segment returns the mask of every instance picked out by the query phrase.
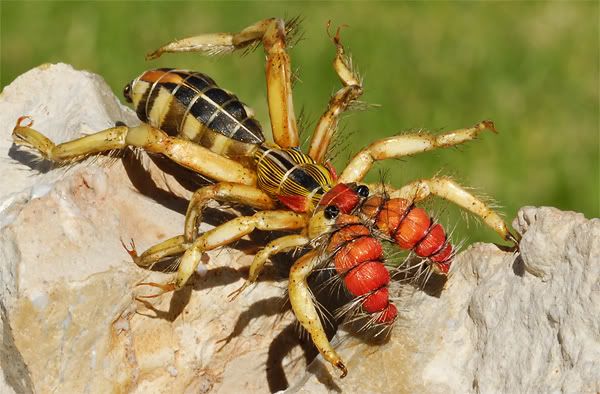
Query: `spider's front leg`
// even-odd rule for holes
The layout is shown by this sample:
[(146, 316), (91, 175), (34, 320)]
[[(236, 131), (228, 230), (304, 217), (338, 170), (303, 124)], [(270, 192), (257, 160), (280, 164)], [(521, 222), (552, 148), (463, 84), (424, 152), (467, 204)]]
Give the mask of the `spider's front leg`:
[(202, 221), (202, 211), (210, 200), (243, 204), (261, 210), (267, 210), (275, 208), (275, 202), (267, 195), (258, 188), (234, 183), (222, 182), (201, 188), (194, 193), (188, 206), (185, 222), (184, 234), (173, 237), (151, 247), (138, 256), (133, 240), (129, 248), (123, 245), (136, 264), (142, 267), (150, 267), (161, 260), (184, 253), (198, 236), (198, 226)]
[(515, 235), (511, 233), (503, 219), (482, 201), (448, 177), (436, 177), (429, 179), (423, 179), (412, 182), (395, 191), (390, 193), (390, 197), (395, 198), (403, 198), (415, 202), (421, 201), (431, 196), (437, 196), (453, 203), (481, 218), (487, 226), (491, 228), (505, 240), (518, 245), (519, 240)]
[(261, 41), (267, 54), (266, 67), (268, 103), (273, 135), (276, 144), (282, 148), (296, 147), (300, 144), (293, 105), (291, 79), (292, 75), (289, 56), (286, 51), (286, 35), (296, 27), (296, 21), (291, 21), (286, 28), (284, 20), (273, 18), (269, 18), (258, 22), (237, 33), (219, 33), (205, 34), (174, 41), (165, 45), (148, 55), (147, 59), (155, 59), (164, 53), (183, 52), (198, 52), (210, 55), (246, 48)]
[(452, 131), (436, 135), (425, 132), (413, 134), (404, 134), (383, 139), (373, 143), (355, 155), (343, 171), (338, 179), (338, 183), (349, 183), (361, 181), (366, 175), (376, 161), (413, 155), (419, 153), (461, 144), (474, 139), (482, 132), (486, 130), (490, 130), (496, 132), (493, 122), (489, 121), (483, 121), (472, 127)]
[[(384, 139), (373, 143), (355, 155), (338, 179), (338, 183), (360, 182), (371, 168), (375, 161), (406, 156), (428, 151), (438, 148), (454, 146), (466, 142), (475, 138), (484, 130), (496, 131), (491, 121), (483, 121), (471, 128), (461, 129), (437, 135), (433, 135), (425, 133), (400, 135)], [(518, 245), (518, 238), (511, 233), (503, 219), (482, 201), (447, 177), (439, 177), (416, 181), (405, 186), (399, 190), (392, 193), (392, 197), (404, 198), (416, 202), (424, 199), (432, 195), (438, 196), (454, 203), (466, 210), (482, 218), (484, 222), (504, 239)]]
[(181, 260), (174, 282), (166, 284), (150, 283), (143, 283), (155, 287), (161, 288), (162, 292), (152, 296), (140, 297), (143, 298), (155, 297), (166, 292), (177, 290), (183, 287), (195, 271), (199, 263), (203, 252), (227, 245), (249, 234), (256, 229), (268, 231), (296, 230), (305, 228), (307, 224), (308, 220), (306, 216), (288, 211), (264, 211), (256, 213), (252, 216), (245, 216), (236, 218), (204, 233), (197, 238), (192, 245), (187, 248)]
[(347, 376), (347, 369), (341, 358), (332, 346), (327, 337), (314, 304), (312, 293), (307, 283), (307, 278), (317, 265), (319, 261), (318, 250), (314, 250), (306, 254), (296, 261), (292, 267), (290, 272), (288, 288), (289, 292), (290, 302), (295, 315), (300, 323), (309, 333), (313, 342), (323, 357), (330, 363), (339, 369), (342, 373), (341, 378)]
[(57, 145), (41, 133), (31, 128), (33, 121), (28, 117), (20, 117), (17, 122), (12, 134), (15, 144), (35, 149), (46, 159), (56, 162), (67, 162), (80, 159), (84, 157), (117, 149), (124, 149), (129, 146), (141, 148), (149, 152), (162, 154), (179, 164), (210, 178), (221, 181), (227, 181), (250, 185), (256, 184), (256, 173), (233, 160), (224, 157), (188, 140), (170, 136), (162, 131), (147, 124), (141, 124), (135, 127), (118, 126)]

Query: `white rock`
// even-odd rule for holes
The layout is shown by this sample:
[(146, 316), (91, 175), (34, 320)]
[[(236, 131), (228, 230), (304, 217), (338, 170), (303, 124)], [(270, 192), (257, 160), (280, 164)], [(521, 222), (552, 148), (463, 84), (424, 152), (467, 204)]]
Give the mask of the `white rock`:
[[(0, 166), (4, 181), (0, 186), (0, 327), (3, 337), (0, 347), (0, 392), (123, 392), (146, 393), (173, 392), (266, 392), (280, 390), (291, 384), (290, 392), (326, 392), (337, 389), (347, 392), (457, 392), (599, 392), (600, 350), (600, 220), (550, 208), (523, 208), (514, 224), (523, 235), (520, 256), (498, 250), (494, 245), (475, 244), (456, 259), (451, 276), (438, 297), (418, 291), (404, 297), (402, 317), (386, 344), (376, 345), (349, 333), (338, 334), (339, 350), (348, 364), (350, 375), (341, 381), (335, 372), (318, 358), (307, 368), (291, 324), (295, 321), (289, 312), (282, 317), (282, 283), (263, 281), (232, 304), (224, 299), (243, 282), (240, 268), (248, 265), (252, 257), (236, 249), (227, 249), (210, 254), (210, 262), (190, 286), (172, 296), (156, 299), (152, 310), (133, 300), (133, 293), (150, 291), (134, 285), (141, 280), (165, 282), (169, 276), (135, 267), (119, 241), (134, 238), (140, 250), (182, 231), (184, 216), (135, 191), (120, 161), (110, 166), (99, 160), (52, 171), (46, 163), (39, 163), (40, 173), (17, 161), (24, 155), (11, 147), (11, 130), (20, 115), (32, 115), (36, 128), (59, 142), (112, 126), (117, 121), (135, 124), (135, 115), (119, 103), (99, 77), (61, 65), (45, 65), (22, 75), (0, 94), (0, 148), (4, 156)], [(174, 180), (143, 160), (154, 181), (161, 187), (186, 195)]]

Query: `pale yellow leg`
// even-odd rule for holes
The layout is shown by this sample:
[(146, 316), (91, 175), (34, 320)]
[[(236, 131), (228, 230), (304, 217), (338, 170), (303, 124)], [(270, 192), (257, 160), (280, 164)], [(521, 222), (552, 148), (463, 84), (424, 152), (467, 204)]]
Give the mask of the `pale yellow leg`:
[(262, 41), (267, 55), (266, 64), (267, 88), (269, 110), (274, 140), (277, 145), (282, 148), (297, 147), (299, 143), (297, 127), (293, 105), (291, 79), (292, 75), (289, 56), (286, 51), (286, 29), (284, 21), (280, 19), (273, 18), (260, 21), (246, 28), (238, 33), (215, 33), (186, 38), (169, 43), (149, 54), (146, 58), (153, 59), (169, 52), (199, 52), (209, 55), (234, 51)]
[(342, 83), (343, 87), (334, 94), (331, 98), (327, 109), (318, 122), (312, 137), (308, 153), (316, 162), (323, 162), (326, 153), (334, 134), (336, 133), (339, 118), (352, 102), (358, 99), (363, 92), (360, 79), (352, 68), (351, 60), (345, 53), (344, 48), (340, 41), (339, 28), (333, 39), (336, 49), (336, 55), (333, 64), (335, 70)]
[(494, 124), (490, 121), (482, 121), (473, 127), (452, 131), (437, 135), (433, 135), (425, 133), (411, 134), (404, 134), (380, 140), (373, 143), (355, 155), (339, 177), (338, 182), (343, 183), (359, 182), (363, 179), (376, 161), (407, 156), (440, 148), (454, 146), (472, 140), (478, 136), (482, 131), (487, 130), (495, 131)]
[(145, 267), (150, 267), (159, 261), (165, 258), (174, 256), (183, 253), (191, 244), (190, 242), (186, 242), (184, 235), (179, 235), (166, 240), (151, 247), (138, 256), (133, 240), (129, 248), (122, 243), (124, 247), (138, 266)]
[(293, 265), (290, 272), (288, 288), (291, 305), (295, 315), (300, 323), (309, 333), (313, 342), (323, 357), (327, 361), (339, 369), (342, 373), (341, 378), (345, 377), (347, 373), (347, 369), (342, 360), (328, 340), (313, 301), (312, 295), (307, 283), (307, 278), (314, 269), (319, 259), (318, 250), (313, 250), (302, 257), (297, 261)]
[(390, 193), (390, 197), (395, 198), (403, 198), (416, 202), (421, 201), (433, 195), (442, 198), (455, 204), (481, 218), (485, 224), (496, 232), (505, 240), (518, 244), (518, 240), (510, 231), (502, 218), (482, 201), (470, 193), (451, 179), (446, 177), (434, 177), (436, 178), (418, 180), (410, 183), (397, 190)]
[(268, 195), (256, 187), (225, 182), (221, 182), (213, 185), (207, 186), (197, 190), (193, 195), (188, 206), (185, 222), (184, 234), (186, 241), (191, 242), (196, 238), (198, 225), (202, 222), (202, 212), (209, 200), (215, 200), (225, 202), (240, 203), (261, 210), (269, 210), (275, 208), (276, 204)]
[(231, 302), (244, 291), (248, 287), (256, 282), (266, 263), (271, 256), (276, 254), (285, 252), (306, 245), (310, 242), (310, 239), (302, 235), (291, 235), (287, 236), (281, 237), (268, 243), (254, 258), (249, 270), (249, 276), (245, 283), (238, 289), (229, 295)]
[(246, 168), (237, 162), (219, 155), (199, 145), (187, 140), (169, 136), (160, 130), (145, 124), (134, 127), (118, 126), (57, 145), (38, 131), (26, 126), (21, 126), (21, 118), (13, 130), (13, 141), (17, 144), (37, 149), (44, 158), (57, 162), (76, 160), (83, 157), (115, 149), (123, 149), (128, 146), (143, 148), (149, 152), (162, 154), (181, 165), (217, 181), (225, 181), (249, 185), (256, 185), (256, 174), (254, 170)]
[(163, 292), (175, 290), (182, 288), (189, 279), (196, 269), (204, 252), (229, 244), (249, 234), (256, 229), (268, 231), (293, 230), (302, 229), (306, 227), (308, 219), (305, 215), (295, 213), (288, 211), (263, 211), (250, 216), (239, 217), (232, 220), (202, 234), (196, 240), (191, 246), (187, 248), (181, 260), (174, 282), (166, 285), (149, 284), (161, 288)]

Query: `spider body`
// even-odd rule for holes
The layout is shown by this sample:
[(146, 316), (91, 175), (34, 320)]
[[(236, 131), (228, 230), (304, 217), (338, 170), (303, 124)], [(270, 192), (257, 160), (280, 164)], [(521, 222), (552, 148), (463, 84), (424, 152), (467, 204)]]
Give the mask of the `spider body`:
[(247, 107), (234, 95), (219, 87), (213, 79), (204, 74), (192, 71), (168, 69), (164, 68), (146, 71), (126, 86), (124, 92), (126, 100), (132, 103), (140, 120), (173, 136), (184, 138), (200, 145), (213, 152), (238, 161), (256, 169), (258, 187), (270, 196), (296, 212), (310, 212), (318, 203), (323, 195), (333, 184), (333, 178), (329, 170), (296, 148), (282, 149), (272, 144), (265, 144), (265, 139), (259, 122), (253, 118), (251, 110)]
[[(483, 202), (450, 179), (437, 177), (414, 181), (398, 189), (388, 188), (390, 198), (375, 189), (374, 197), (369, 199), (369, 189), (360, 183), (376, 161), (407, 156), (467, 142), (486, 130), (495, 131), (492, 123), (486, 120), (471, 127), (434, 135), (426, 132), (399, 134), (373, 143), (356, 154), (338, 177), (327, 165), (325, 155), (336, 130), (339, 117), (362, 93), (362, 85), (340, 41), (339, 30), (332, 39), (337, 51), (332, 65), (343, 85), (330, 99), (328, 107), (317, 123), (307, 153), (301, 153), (292, 97), (290, 60), (286, 50), (286, 34), (293, 30), (294, 22), (287, 25), (279, 18), (261, 20), (237, 33), (205, 34), (172, 42), (153, 52), (148, 58), (155, 58), (166, 52), (202, 52), (208, 55), (242, 49), (261, 43), (266, 51), (267, 99), (274, 143), (265, 142), (260, 125), (236, 96), (218, 87), (212, 79), (201, 73), (170, 69), (158, 69), (145, 72), (124, 88), (125, 98), (132, 102), (143, 124), (134, 127), (118, 126), (57, 145), (19, 118), (13, 132), (14, 143), (34, 148), (45, 158), (55, 161), (69, 161), (104, 151), (134, 147), (162, 155), (216, 182), (199, 189), (192, 195), (186, 215), (183, 232), (150, 248), (139, 256), (133, 247), (129, 252), (137, 265), (150, 266), (163, 258), (183, 254), (174, 280), (167, 283), (143, 283), (163, 290), (151, 297), (182, 288), (195, 271), (204, 252), (230, 244), (255, 230), (294, 232), (270, 242), (254, 257), (248, 280), (235, 294), (256, 281), (264, 265), (273, 254), (301, 248), (309, 249), (291, 266), (288, 287), (292, 309), (324, 358), (346, 375), (347, 368), (326, 337), (306, 278), (327, 259), (333, 259), (335, 268), (343, 275), (347, 288), (360, 299), (364, 310), (377, 314), (378, 323), (388, 324), (395, 319), (395, 309), (389, 301), (387, 286), (389, 282), (378, 247), (381, 234), (432, 262), (449, 263), (452, 250), (442, 229), (431, 222), (427, 214), (413, 205), (431, 196), (441, 197), (478, 216), (504, 239), (516, 242), (503, 220)], [(197, 233), (203, 210), (210, 200), (248, 205), (256, 210), (255, 214), (236, 218), (203, 233)], [(341, 220), (332, 214), (332, 209), (342, 213)], [(338, 221), (350, 220), (350, 226)], [(350, 255), (340, 252), (345, 247)]]

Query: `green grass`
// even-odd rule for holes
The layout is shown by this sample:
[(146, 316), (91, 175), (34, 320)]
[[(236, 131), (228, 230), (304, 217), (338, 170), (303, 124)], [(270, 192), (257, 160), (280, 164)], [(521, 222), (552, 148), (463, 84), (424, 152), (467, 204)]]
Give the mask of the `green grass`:
[[(389, 181), (397, 187), (417, 177), (428, 177), (442, 172), (496, 199), (509, 220), (522, 205), (549, 205), (584, 213), (588, 217), (600, 217), (599, 102), (599, 7), (597, 2), (550, 2), (374, 3), (356, 2), (308, 3), (236, 2), (220, 3), (172, 2), (1, 2), (1, 58), (0, 81), (3, 87), (24, 71), (46, 62), (65, 62), (102, 75), (120, 97), (123, 85), (146, 69), (165, 65), (200, 70), (214, 77), (224, 87), (234, 92), (255, 109), (258, 117), (268, 130), (264, 80), (264, 57), (260, 50), (245, 57), (227, 56), (209, 59), (194, 54), (166, 55), (157, 61), (144, 62), (144, 54), (170, 40), (204, 32), (235, 31), (267, 16), (303, 17), (304, 38), (291, 51), (294, 68), (298, 68), (301, 81), (295, 87), (296, 110), (303, 108), (313, 122), (321, 114), (330, 95), (340, 86), (330, 65), (335, 51), (325, 32), (326, 21), (349, 25), (341, 34), (365, 80), (364, 100), (382, 107), (348, 116), (343, 123), (349, 145), (334, 160), (340, 169), (349, 156), (372, 140), (410, 129), (446, 130), (471, 125), (483, 119), (494, 119), (500, 134), (487, 134), (463, 147), (426, 154), (406, 160), (376, 165), (378, 169), (387, 169)], [(498, 240), (492, 232), (477, 225), (467, 229), (452, 211), (446, 221), (457, 224), (458, 237), (492, 241)], [(373, 171), (368, 181), (377, 181), (380, 171)]]

